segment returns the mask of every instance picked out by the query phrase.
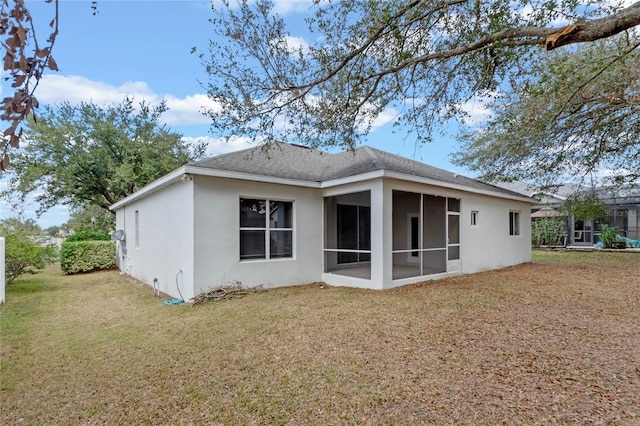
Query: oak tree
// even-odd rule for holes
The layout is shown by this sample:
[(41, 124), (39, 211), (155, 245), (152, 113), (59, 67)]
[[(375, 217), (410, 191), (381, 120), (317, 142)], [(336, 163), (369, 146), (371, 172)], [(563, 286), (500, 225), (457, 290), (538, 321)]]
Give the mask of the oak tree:
[(212, 131), (225, 136), (240, 135), (258, 138), (290, 140), (313, 146), (353, 148), (384, 115), (393, 114), (395, 123), (422, 142), (431, 140), (436, 126), (464, 113), (463, 103), (474, 96), (519, 88), (535, 77), (527, 71), (550, 51), (569, 45), (607, 38), (640, 24), (640, 1), (622, 9), (607, 1), (562, 0), (549, 2), (500, 0), (494, 1), (467, 0), (431, 1), (370, 0), (314, 1), (307, 21), (308, 31), (304, 40), (288, 32), (283, 19), (275, 14), (270, 0), (242, 1), (238, 2), (214, 2), (213, 32), (208, 51), (199, 53), (210, 79), (207, 86), (209, 96), (217, 105), (207, 111), (212, 120)]
[(640, 34), (628, 34), (555, 54), (532, 69), (538, 79), (517, 92), (507, 93), (492, 104), (493, 117), (481, 126), (462, 133), (460, 150), (453, 156), (454, 162), (476, 172), (488, 180), (525, 180), (535, 182), (542, 186), (569, 179), (589, 182), (605, 174), (617, 184), (634, 181), (640, 177)]
[(37, 121), (29, 121), (23, 137), (26, 141), (13, 157), (7, 188), (1, 195), (16, 197), (22, 203), (32, 193), (39, 206), (38, 214), (42, 213), (52, 206), (64, 204), (74, 207), (93, 205), (106, 210), (112, 204), (178, 167), (203, 155), (206, 146), (202, 141), (192, 145), (186, 142), (182, 137), (159, 122), (160, 115), (167, 110), (164, 102), (154, 108), (143, 102), (136, 106), (132, 99), (126, 99), (119, 104), (103, 107), (90, 103), (75, 105), (64, 103), (58, 106), (45, 106)]

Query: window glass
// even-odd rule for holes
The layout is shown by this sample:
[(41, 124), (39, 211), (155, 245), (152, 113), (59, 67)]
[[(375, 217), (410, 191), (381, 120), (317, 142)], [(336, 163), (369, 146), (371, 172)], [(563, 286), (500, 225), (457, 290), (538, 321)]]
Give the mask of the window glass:
[(477, 225), (478, 221), (478, 212), (476, 211), (472, 211), (471, 214), (471, 225), (473, 226)]
[(257, 230), (240, 230), (240, 259), (263, 259), (266, 257), (265, 242), (265, 231)]
[(140, 229), (139, 212), (138, 210), (135, 210), (135, 248), (139, 248), (140, 233)]
[(240, 199), (240, 227), (266, 227), (266, 200), (248, 199)]
[(509, 212), (509, 235), (520, 235), (519, 228), (519, 224), (520, 220), (519, 218), (520, 214), (519, 212), (515, 212), (511, 211), (513, 212)]
[(292, 249), (292, 231), (270, 231), (270, 258), (281, 258), (292, 257), (293, 254)]
[(460, 200), (458, 199), (452, 198), (448, 198), (448, 211), (455, 212), (460, 212)]
[(292, 228), (292, 218), (293, 202), (270, 201), (270, 214), (269, 216), (270, 228)]

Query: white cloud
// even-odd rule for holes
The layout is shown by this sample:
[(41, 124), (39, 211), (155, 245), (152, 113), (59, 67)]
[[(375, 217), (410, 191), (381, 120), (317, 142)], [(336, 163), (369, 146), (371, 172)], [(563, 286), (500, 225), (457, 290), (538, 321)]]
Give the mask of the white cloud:
[(131, 97), (138, 101), (146, 101), (153, 105), (157, 104), (164, 98), (169, 109), (162, 117), (163, 122), (172, 126), (177, 126), (199, 124), (210, 124), (210, 119), (202, 114), (204, 110), (210, 108), (216, 110), (216, 105), (204, 94), (195, 94), (180, 98), (170, 95), (161, 96), (153, 92), (145, 82), (139, 81), (130, 81), (117, 86), (99, 81), (91, 80), (81, 76), (71, 75), (66, 76), (62, 75), (48, 74), (43, 77), (38, 88), (37, 97), (41, 104), (52, 104), (66, 102), (73, 104), (84, 102), (91, 102), (103, 106), (120, 103), (126, 97)]
[(114, 86), (103, 82), (90, 80), (81, 76), (71, 75), (67, 76), (55, 74), (47, 74), (41, 79), (37, 94), (39, 102), (47, 104), (59, 103), (67, 101), (73, 104), (81, 102), (93, 102), (100, 105), (111, 104), (121, 102), (125, 96), (132, 96), (138, 99), (147, 99), (150, 101), (155, 100), (156, 97), (145, 82), (126, 82), (119, 86)]
[(391, 123), (397, 119), (399, 114), (397, 110), (393, 108), (387, 108), (379, 114), (373, 121), (371, 124), (371, 133), (382, 127), (390, 123)]
[(309, 53), (310, 44), (304, 39), (302, 37), (286, 36), (283, 41), (286, 43), (287, 49), (290, 53), (296, 53), (301, 51), (303, 53)]
[(274, 10), (277, 14), (282, 15), (286, 15), (290, 13), (301, 12), (308, 11), (313, 4), (312, 0), (274, 0)]
[[(273, 0), (274, 6), (274, 12), (282, 16), (292, 13), (301, 12), (305, 12), (309, 10), (313, 4), (313, 0)], [(223, 3), (222, 0), (212, 0), (211, 3), (217, 8), (223, 7)], [(230, 0), (229, 7), (233, 9), (239, 7), (239, 1)]]
[(244, 137), (231, 137), (228, 142), (225, 138), (213, 138), (209, 136), (203, 136), (201, 137), (182, 137), (183, 140), (190, 144), (195, 144), (203, 141), (207, 143), (207, 149), (205, 153), (205, 157), (211, 157), (232, 152), (254, 147), (260, 142), (253, 142), (250, 138)]
[(491, 118), (491, 110), (488, 106), (488, 103), (494, 100), (498, 95), (497, 91), (488, 96), (475, 96), (464, 103), (459, 105), (463, 112), (464, 112), (468, 115), (464, 119), (464, 124), (471, 126), (475, 126), (484, 122)]
[(166, 96), (165, 99), (169, 110), (163, 116), (164, 121), (169, 125), (181, 125), (204, 124), (210, 124), (210, 118), (202, 114), (205, 109), (211, 109), (215, 111), (220, 111), (220, 106), (215, 104), (206, 94), (196, 94), (182, 98), (178, 98), (171, 96)]

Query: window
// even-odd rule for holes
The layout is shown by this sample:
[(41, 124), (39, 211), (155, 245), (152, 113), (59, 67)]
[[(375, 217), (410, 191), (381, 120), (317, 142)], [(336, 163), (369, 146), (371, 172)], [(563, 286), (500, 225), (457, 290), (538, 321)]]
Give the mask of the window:
[(139, 248), (139, 211), (137, 210), (135, 210), (135, 248)]
[(477, 211), (471, 211), (471, 226), (477, 226), (478, 222), (478, 216), (479, 212)]
[(509, 235), (515, 236), (520, 235), (519, 225), (520, 221), (520, 212), (514, 211), (510, 211), (509, 214)]
[(293, 257), (293, 202), (288, 202), (263, 199), (256, 199), (240, 198), (240, 260), (288, 258)]

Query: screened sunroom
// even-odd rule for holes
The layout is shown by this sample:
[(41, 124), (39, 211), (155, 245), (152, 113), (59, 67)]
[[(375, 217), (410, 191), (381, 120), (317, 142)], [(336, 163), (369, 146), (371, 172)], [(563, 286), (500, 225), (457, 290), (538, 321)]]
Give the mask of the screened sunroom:
[[(369, 284), (362, 282), (363, 286), (389, 288), (411, 281), (416, 282), (415, 278), (460, 271), (460, 198), (440, 196), (427, 193), (398, 190), (385, 191), (374, 185), (373, 190), (379, 205), (372, 205), (372, 190), (368, 190), (324, 197), (324, 273), (363, 280), (372, 280)], [(391, 217), (378, 216), (378, 222), (372, 219), (372, 212), (385, 212)], [(372, 272), (377, 275), (372, 278)], [(378, 240), (378, 244), (371, 243)]]
[(364, 279), (371, 279), (371, 191), (362, 191), (347, 194), (325, 197), (324, 202), (325, 213), (324, 218), (325, 223), (324, 272)]
[(458, 270), (460, 266), (460, 199), (421, 193), (393, 190), (392, 195), (392, 220), (393, 226), (392, 259), (392, 276), (394, 280), (444, 273)]

